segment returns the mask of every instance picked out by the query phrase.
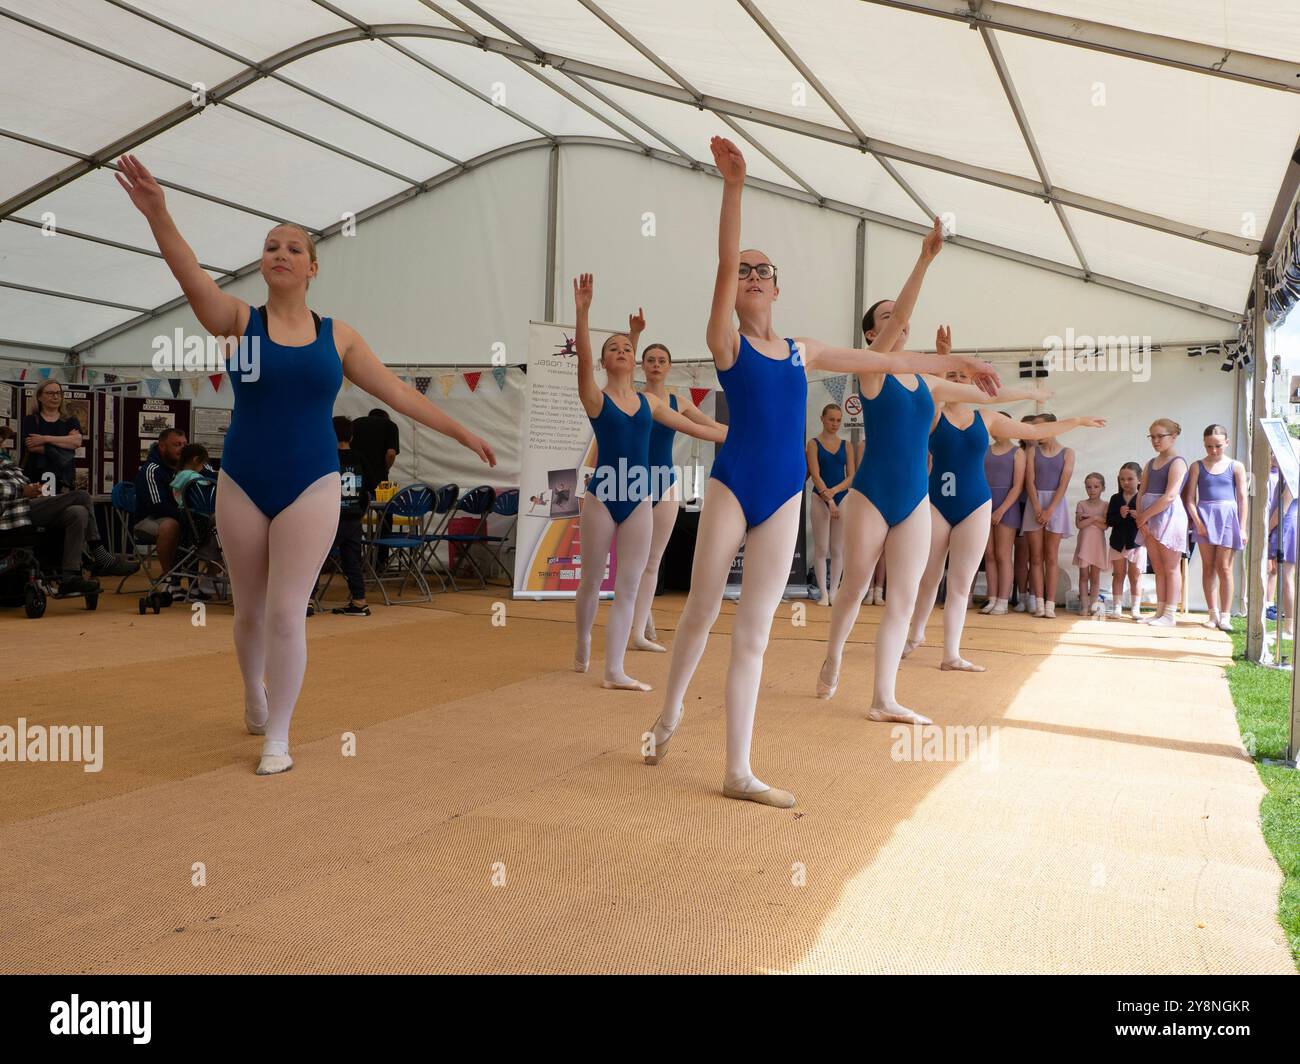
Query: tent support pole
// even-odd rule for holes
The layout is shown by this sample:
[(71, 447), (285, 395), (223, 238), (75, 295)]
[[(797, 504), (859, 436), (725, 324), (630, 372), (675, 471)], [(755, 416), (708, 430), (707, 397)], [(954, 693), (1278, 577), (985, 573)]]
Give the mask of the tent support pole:
[(1249, 536), (1247, 559), (1247, 611), (1246, 660), (1262, 663), (1265, 652), (1264, 612), (1266, 591), (1265, 560), (1267, 549), (1267, 492), (1270, 450), (1267, 438), (1259, 426), (1259, 419), (1269, 414), (1267, 397), (1269, 370), (1265, 341), (1263, 262), (1256, 265), (1254, 284), (1254, 302), (1251, 325), (1253, 391), (1248, 428), (1251, 440), (1249, 477), (1250, 491)]
[(548, 197), (545, 302), (545, 320), (551, 322), (556, 320), (556, 265), (559, 187), (559, 157), (560, 147), (558, 143), (551, 145), (549, 155), (548, 178)]

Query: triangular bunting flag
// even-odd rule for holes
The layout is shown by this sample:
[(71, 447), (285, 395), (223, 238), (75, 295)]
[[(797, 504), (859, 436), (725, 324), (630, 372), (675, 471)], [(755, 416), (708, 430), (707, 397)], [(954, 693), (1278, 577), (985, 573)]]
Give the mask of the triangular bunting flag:
[(475, 371), (471, 372), (467, 372), (463, 374), (465, 380), (470, 389), (471, 393), (475, 392), (478, 383), (481, 377), (481, 371)]
[(219, 373), (207, 377), (215, 393), (220, 393), (223, 378), (223, 374)]
[(447, 398), (455, 381), (455, 374), (444, 374), (439, 376), (439, 382), (443, 397)]
[(104, 373), (104, 381), (109, 384), (113, 384), (117, 382), (118, 376), (112, 373)]
[(150, 396), (155, 398), (158, 394), (163, 380), (157, 378), (146, 379), (146, 385)]
[(498, 386), (499, 390), (503, 390), (507, 372), (507, 367), (494, 367), (492, 370), (493, 377)]
[(88, 382), (92, 385), (96, 384), (101, 372), (90, 368), (87, 373)]
[(846, 377), (843, 375), (824, 379), (823, 383), (829, 393), (837, 405), (843, 402), (844, 395), (846, 384)]
[(19, 380), (26, 380), (28, 371), (27, 368), (23, 368), (19, 373)]
[(168, 378), (167, 383), (172, 394), (173, 398), (179, 398), (181, 390), (181, 380), (178, 378)]
[(711, 389), (705, 388), (693, 387), (690, 389), (692, 402), (697, 408), (708, 395)]
[(51, 375), (51, 367), (42, 367), (39, 371), (42, 378), (48, 380)]
[(415, 387), (422, 395), (426, 394), (433, 378), (429, 376), (418, 376), (414, 378)]
[(528, 372), (528, 367), (526, 363), (520, 366), (521, 372), (526, 376)]

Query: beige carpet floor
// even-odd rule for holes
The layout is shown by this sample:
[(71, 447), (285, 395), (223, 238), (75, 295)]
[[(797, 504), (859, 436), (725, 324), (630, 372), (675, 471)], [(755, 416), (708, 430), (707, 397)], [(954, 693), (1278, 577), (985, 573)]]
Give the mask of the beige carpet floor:
[[(925, 646), (901, 667), (899, 697), (952, 730), (919, 735), (865, 720), (879, 607), (863, 607), (834, 701), (812, 698), (830, 611), (785, 603), (772, 629), (756, 729), (754, 769), (799, 798), (784, 812), (722, 798), (723, 690), (733, 606), (726, 604), (688, 697), (685, 720), (662, 767), (643, 766), (637, 749), (660, 698), (599, 688), (600, 630), (591, 675), (571, 672), (573, 603), (505, 601), (505, 626), (492, 624), (500, 592), (439, 595), (429, 606), (378, 608), (369, 620), (322, 616), (308, 621), (311, 663), (292, 731), (295, 770), (277, 778), (253, 776), (260, 740), (245, 734), (227, 608), (211, 607), (201, 627), (183, 607), (140, 618), (132, 596), (105, 596), (96, 614), (56, 601), (42, 621), (0, 611), (0, 641), (8, 667), (0, 723), (104, 725), (104, 769), (88, 774), (77, 764), (0, 763), (0, 970), (11, 972), (1294, 972), (1275, 913), (1281, 877), (1257, 826), (1263, 788), (1241, 745), (1223, 672), (1230, 641), (1191, 623), (1155, 632), (1126, 621), (969, 616), (965, 655), (990, 667), (981, 676), (939, 672), (937, 648)], [(667, 676), (667, 655), (629, 654), (630, 672), (659, 687)], [(656, 600), (658, 630), (670, 645), (681, 596)]]

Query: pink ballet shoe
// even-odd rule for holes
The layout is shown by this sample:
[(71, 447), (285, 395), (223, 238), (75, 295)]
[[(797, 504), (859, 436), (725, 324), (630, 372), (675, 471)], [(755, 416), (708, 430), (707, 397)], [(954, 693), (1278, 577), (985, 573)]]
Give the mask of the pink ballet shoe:
[(651, 685), (635, 680), (630, 677), (623, 681), (602, 680), (602, 688), (612, 690), (620, 690), (640, 692), (648, 692), (652, 690)]
[[(838, 686), (838, 673), (835, 677), (834, 682), (828, 683), (822, 679), (822, 674), (819, 672), (816, 688), (816, 698), (823, 700), (828, 700), (833, 697), (837, 690)], [(824, 674), (825, 666), (825, 662), (822, 671)]]
[(953, 662), (944, 661), (940, 663), (939, 667), (941, 671), (957, 671), (978, 673), (987, 671), (985, 667), (960, 658)]
[[(254, 735), (265, 735), (267, 724), (269, 720), (269, 707), (268, 709), (267, 718), (259, 724), (250, 717), (247, 705), (245, 711), (245, 723), (248, 733)], [(269, 692), (265, 684), (263, 686), (265, 700), (269, 701)]]
[(895, 710), (873, 707), (867, 713), (868, 719), (879, 722), (891, 722), (922, 726), (933, 725), (932, 720), (903, 707), (899, 707)]

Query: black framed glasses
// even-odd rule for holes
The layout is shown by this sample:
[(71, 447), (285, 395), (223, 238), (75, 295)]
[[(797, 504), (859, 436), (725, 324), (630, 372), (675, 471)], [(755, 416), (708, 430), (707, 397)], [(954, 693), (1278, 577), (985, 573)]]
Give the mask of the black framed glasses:
[(774, 265), (767, 263), (753, 265), (746, 263), (741, 263), (739, 267), (739, 279), (748, 279), (753, 272), (761, 280), (768, 280), (776, 277), (777, 269)]

